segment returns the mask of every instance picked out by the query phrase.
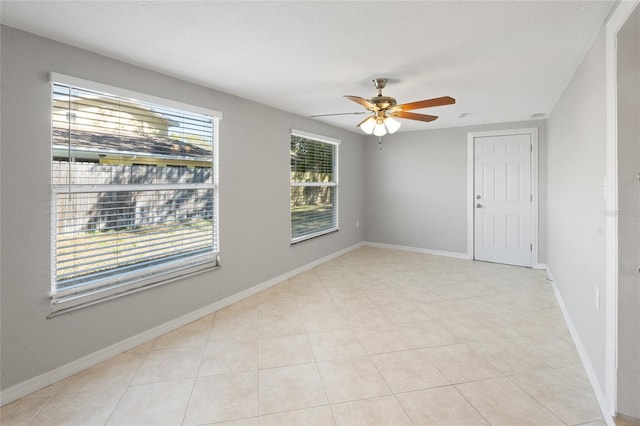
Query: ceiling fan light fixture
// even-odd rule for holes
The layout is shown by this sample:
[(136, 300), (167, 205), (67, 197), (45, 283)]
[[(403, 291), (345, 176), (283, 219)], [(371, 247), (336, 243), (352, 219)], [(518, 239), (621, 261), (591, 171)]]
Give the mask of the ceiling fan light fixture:
[(387, 129), (384, 124), (384, 122), (380, 123), (378, 123), (376, 122), (373, 132), (374, 135), (377, 136), (383, 136), (387, 134)]
[(391, 117), (387, 117), (384, 122), (384, 123), (389, 134), (393, 134), (394, 133), (400, 128), (401, 124), (400, 122), (396, 120)]
[(376, 126), (376, 122), (373, 116), (371, 116), (360, 125), (361, 130), (369, 135), (373, 134), (374, 128)]

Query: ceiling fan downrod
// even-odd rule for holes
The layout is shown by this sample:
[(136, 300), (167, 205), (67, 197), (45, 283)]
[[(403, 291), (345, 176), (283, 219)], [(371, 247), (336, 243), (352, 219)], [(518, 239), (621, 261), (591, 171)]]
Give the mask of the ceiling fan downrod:
[(387, 81), (387, 79), (385, 78), (376, 78), (378, 79), (374, 79), (373, 82), (375, 87), (378, 91), (378, 96), (382, 96), (382, 89), (384, 89), (386, 85)]

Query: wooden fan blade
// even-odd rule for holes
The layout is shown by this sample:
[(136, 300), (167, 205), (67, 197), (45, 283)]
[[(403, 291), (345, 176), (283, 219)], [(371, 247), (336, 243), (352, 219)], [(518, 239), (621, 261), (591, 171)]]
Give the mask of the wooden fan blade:
[(376, 106), (367, 100), (361, 97), (355, 96), (354, 96), (347, 95), (343, 96), (355, 102), (368, 109), (369, 110), (376, 110)]
[(424, 100), (398, 105), (393, 108), (393, 110), (399, 110), (406, 111), (425, 108), (432, 107), (455, 104), (455, 99), (448, 96), (443, 97), (435, 98), (432, 99)]
[(428, 122), (436, 120), (438, 116), (414, 113), (402, 111), (396, 111), (389, 114), (393, 117), (422, 121), (424, 122)]
[(319, 117), (331, 116), (348, 115), (359, 115), (369, 113), (366, 111), (362, 111), (358, 112), (339, 113), (325, 114), (311, 115), (309, 116), (310, 118)]
[(372, 116), (368, 116), (370, 117), (367, 117), (357, 124), (356, 127), (360, 127), (363, 123), (370, 119), (372, 119)]

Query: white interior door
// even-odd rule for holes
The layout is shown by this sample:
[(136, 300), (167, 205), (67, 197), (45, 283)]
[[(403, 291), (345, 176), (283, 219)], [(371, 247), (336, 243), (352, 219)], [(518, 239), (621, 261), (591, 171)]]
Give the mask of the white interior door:
[(532, 247), (531, 234), (532, 198), (531, 183), (531, 154), (532, 148), (531, 133), (473, 137), (474, 159), (474, 258), (478, 260), (530, 267)]

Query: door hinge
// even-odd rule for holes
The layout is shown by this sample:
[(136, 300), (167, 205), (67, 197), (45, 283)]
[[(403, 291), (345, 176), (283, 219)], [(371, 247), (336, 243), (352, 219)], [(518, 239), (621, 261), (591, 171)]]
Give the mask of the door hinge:
[(533, 196), (534, 195), (530, 194), (530, 199), (531, 203), (533, 200)]
[(530, 250), (532, 253), (532, 242), (530, 245)]
[(533, 150), (533, 146), (531, 145), (530, 145), (530, 150), (531, 154)]

